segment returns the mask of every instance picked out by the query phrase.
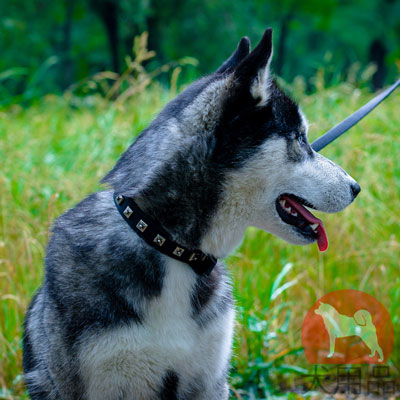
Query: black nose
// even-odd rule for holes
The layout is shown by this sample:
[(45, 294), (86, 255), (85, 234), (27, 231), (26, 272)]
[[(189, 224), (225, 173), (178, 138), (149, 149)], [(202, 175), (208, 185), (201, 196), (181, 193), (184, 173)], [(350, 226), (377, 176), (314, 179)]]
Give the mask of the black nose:
[(356, 183), (355, 183), (351, 185), (351, 190), (353, 195), (353, 199), (355, 199), (360, 192), (361, 190), (360, 186)]

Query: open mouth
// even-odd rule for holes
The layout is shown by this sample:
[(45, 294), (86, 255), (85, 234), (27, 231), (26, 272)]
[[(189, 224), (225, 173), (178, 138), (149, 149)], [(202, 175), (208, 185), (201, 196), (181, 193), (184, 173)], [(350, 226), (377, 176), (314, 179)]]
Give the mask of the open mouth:
[(325, 251), (328, 247), (328, 240), (324, 226), (321, 220), (317, 218), (307, 209), (304, 207), (314, 208), (312, 204), (301, 198), (292, 194), (284, 194), (279, 196), (276, 202), (276, 208), (279, 216), (284, 222), (295, 227), (300, 234), (305, 237), (317, 241), (319, 251)]

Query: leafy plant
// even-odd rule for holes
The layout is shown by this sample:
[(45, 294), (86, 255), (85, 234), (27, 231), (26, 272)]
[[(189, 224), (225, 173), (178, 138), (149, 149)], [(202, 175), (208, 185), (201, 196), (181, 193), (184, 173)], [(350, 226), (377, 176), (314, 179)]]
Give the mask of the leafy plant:
[(302, 352), (302, 348), (288, 349), (282, 349), (279, 338), (287, 333), (291, 315), (292, 301), (274, 302), (287, 290), (298, 283), (297, 277), (284, 283), (285, 279), (293, 268), (293, 264), (287, 263), (270, 283), (269, 296), (263, 299), (264, 307), (261, 312), (252, 312), (246, 315), (243, 308), (239, 308), (239, 316), (238, 320), (246, 326), (251, 343), (251, 359), (246, 366), (235, 364), (232, 376), (232, 383), (235, 387), (234, 391), (237, 398), (241, 399), (264, 398), (279, 393), (280, 385), (277, 377), (284, 375), (288, 372), (303, 373), (307, 371), (303, 368), (284, 363), (288, 357)]
[(151, 71), (147, 71), (145, 64), (155, 57), (155, 51), (148, 51), (148, 33), (144, 32), (139, 36), (135, 37), (132, 50), (133, 57), (129, 56), (125, 56), (125, 70), (120, 74), (114, 72), (108, 71), (101, 72), (89, 77), (74, 85), (66, 92), (72, 94), (79, 94), (86, 95), (99, 93), (107, 100), (113, 100), (118, 105), (122, 104), (128, 99), (142, 92), (161, 74), (173, 70), (172, 75), (172, 86), (175, 86), (182, 66), (187, 65), (197, 66), (197, 60), (190, 57), (185, 57), (176, 61), (167, 63)]

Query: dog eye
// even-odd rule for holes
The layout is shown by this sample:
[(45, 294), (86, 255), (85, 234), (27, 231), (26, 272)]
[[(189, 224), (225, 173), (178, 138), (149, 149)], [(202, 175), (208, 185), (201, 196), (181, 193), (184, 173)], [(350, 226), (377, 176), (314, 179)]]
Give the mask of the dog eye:
[(300, 145), (303, 145), (304, 143), (304, 139), (302, 135), (298, 136), (297, 140)]

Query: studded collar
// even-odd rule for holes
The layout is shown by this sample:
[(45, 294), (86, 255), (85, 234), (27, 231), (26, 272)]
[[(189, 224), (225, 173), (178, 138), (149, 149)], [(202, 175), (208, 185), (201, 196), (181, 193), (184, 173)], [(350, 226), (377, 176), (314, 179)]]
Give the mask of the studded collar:
[(156, 222), (142, 211), (132, 198), (120, 195), (114, 193), (114, 202), (119, 212), (123, 218), (134, 231), (151, 246), (162, 253), (170, 257), (188, 264), (196, 273), (200, 275), (204, 274), (209, 275), (216, 264), (217, 260), (215, 257), (206, 254), (200, 250), (192, 250), (180, 245), (171, 239), (169, 234)]

